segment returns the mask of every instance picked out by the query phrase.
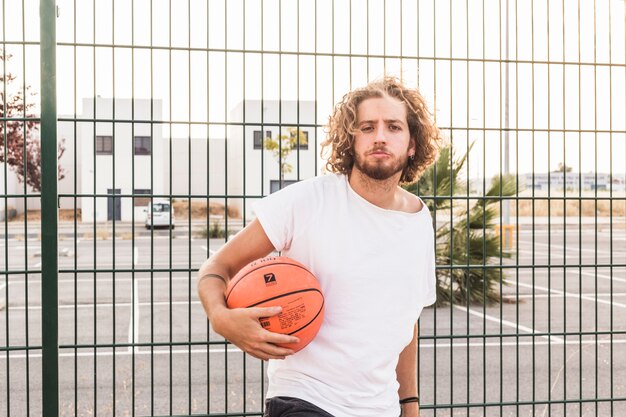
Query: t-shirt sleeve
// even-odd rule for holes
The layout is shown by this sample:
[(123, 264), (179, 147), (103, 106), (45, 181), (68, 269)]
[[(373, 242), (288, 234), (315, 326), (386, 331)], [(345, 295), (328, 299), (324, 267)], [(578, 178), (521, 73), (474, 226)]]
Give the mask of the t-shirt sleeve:
[(307, 204), (307, 201), (311, 202), (314, 196), (311, 189), (309, 181), (304, 181), (289, 186), (258, 201), (253, 206), (253, 211), (271, 242), (276, 250), (280, 251), (289, 249), (292, 239), (298, 228), (309, 215), (311, 208), (311, 204)]
[(427, 259), (426, 275), (425, 277), (427, 290), (425, 299), (424, 306), (428, 306), (433, 304), (436, 302), (437, 294), (436, 287), (437, 289), (437, 284), (435, 254), (435, 250), (433, 245), (430, 245), (429, 255)]

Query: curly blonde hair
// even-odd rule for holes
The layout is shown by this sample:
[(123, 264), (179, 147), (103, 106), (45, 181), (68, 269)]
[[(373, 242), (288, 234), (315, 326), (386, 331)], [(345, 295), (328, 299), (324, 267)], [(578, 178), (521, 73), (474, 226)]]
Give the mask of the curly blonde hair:
[(405, 105), (407, 113), (407, 120), (411, 139), (415, 144), (415, 159), (409, 159), (407, 167), (402, 172), (400, 183), (409, 183), (415, 181), (436, 159), (441, 140), (440, 132), (433, 122), (425, 100), (417, 90), (408, 88), (398, 79), (394, 77), (384, 77), (383, 79), (372, 82), (366, 86), (347, 93), (335, 107), (328, 124), (328, 137), (321, 143), (323, 159), (329, 152), (326, 167), (329, 172), (349, 174), (354, 164), (354, 136), (357, 132), (357, 114), (358, 106), (365, 100), (371, 98), (379, 98), (386, 95), (402, 101)]

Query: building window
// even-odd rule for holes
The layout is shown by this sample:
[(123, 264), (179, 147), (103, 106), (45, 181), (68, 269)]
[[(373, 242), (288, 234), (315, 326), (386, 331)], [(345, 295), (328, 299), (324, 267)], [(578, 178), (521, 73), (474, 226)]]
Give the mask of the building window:
[[(253, 131), (253, 148), (256, 149), (263, 149), (263, 146), (262, 131), (258, 130)], [(271, 138), (271, 131), (267, 130), (265, 136), (267, 138)]]
[(151, 155), (151, 137), (147, 136), (134, 136), (134, 155)]
[[(270, 180), (270, 194), (278, 191), (281, 189), (280, 182), (279, 180)], [(290, 185), (294, 184), (298, 182), (298, 180), (283, 180), (282, 183), (282, 188), (284, 188)]]
[(137, 196), (146, 195), (150, 195), (152, 190), (148, 189), (134, 189), (133, 194), (135, 197), (133, 206), (136, 207), (143, 207), (147, 206), (150, 202), (150, 197), (139, 197)]
[(113, 143), (112, 136), (96, 136), (96, 155), (112, 155), (113, 151)]
[[(296, 147), (296, 149), (308, 150), (309, 136), (308, 131), (306, 131), (300, 130), (301, 135)], [(295, 131), (291, 131), (291, 136), (293, 139), (296, 135), (298, 131), (293, 130)]]

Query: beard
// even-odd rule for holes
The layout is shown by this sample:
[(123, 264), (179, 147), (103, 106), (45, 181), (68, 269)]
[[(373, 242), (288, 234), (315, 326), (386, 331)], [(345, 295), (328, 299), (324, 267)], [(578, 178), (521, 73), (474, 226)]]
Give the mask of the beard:
[(386, 160), (370, 162), (362, 159), (360, 155), (355, 154), (354, 167), (371, 179), (376, 180), (387, 180), (405, 169), (408, 165), (408, 156), (404, 155), (390, 160)]

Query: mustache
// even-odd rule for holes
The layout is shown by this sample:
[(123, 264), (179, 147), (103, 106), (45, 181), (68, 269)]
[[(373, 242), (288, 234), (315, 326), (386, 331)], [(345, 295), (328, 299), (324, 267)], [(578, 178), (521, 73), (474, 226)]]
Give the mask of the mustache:
[(376, 147), (367, 152), (367, 154), (371, 154), (377, 152), (383, 152), (389, 154), (391, 154), (392, 153), (388, 151), (386, 147)]

